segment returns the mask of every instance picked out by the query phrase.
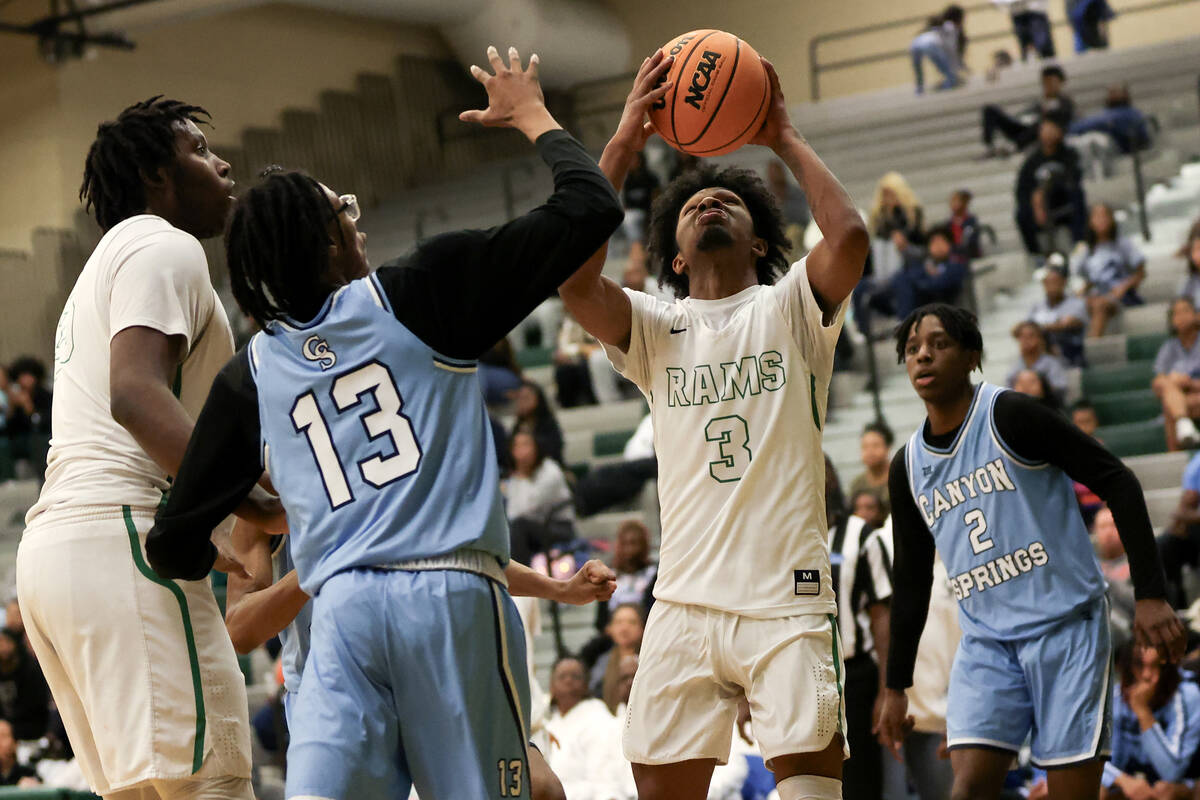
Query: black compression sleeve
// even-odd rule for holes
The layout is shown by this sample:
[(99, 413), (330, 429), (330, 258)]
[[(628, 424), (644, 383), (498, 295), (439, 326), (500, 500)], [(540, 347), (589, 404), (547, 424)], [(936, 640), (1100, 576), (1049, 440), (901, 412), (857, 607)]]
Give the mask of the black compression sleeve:
[(195, 425), (178, 475), (173, 482), (166, 506), (158, 512), (154, 526), (147, 536), (146, 549), (150, 565), (164, 578), (198, 580), (208, 576), (216, 557), (216, 549), (210, 540), (212, 532), (244, 499), (264, 471), (259, 450), (260, 436), (257, 389), (250, 373), (247, 352), (243, 349), (232, 358), (217, 376)]
[(430, 347), (446, 356), (473, 360), (495, 344), (564, 282), (606, 241), (623, 219), (623, 211), (611, 185), (580, 143), (563, 131), (550, 131), (537, 139), (538, 152), (554, 172), (554, 192), (543, 205), (504, 225), (486, 230), (470, 230), (444, 234), (421, 244), (404, 266), (383, 266), (377, 273), (399, 320)]
[(1142, 489), (1135, 475), (1096, 439), (1080, 431), (1062, 415), (1017, 392), (1005, 391), (995, 399), (994, 417), (998, 433), (1015, 455), (1032, 462), (1047, 462), (1061, 469), (1075, 481), (1088, 487), (1109, 505), (1128, 557), (1135, 594), (1138, 599), (1165, 597), (1165, 578)]
[(902, 447), (892, 460), (889, 475), (889, 494), (892, 506), (893, 550), (893, 591), (890, 614), (890, 643), (886, 668), (887, 687), (899, 691), (911, 686), (919, 642), (926, 622), (932, 586), (935, 549), (933, 537), (913, 499), (908, 480), (905, 459), (906, 448)]

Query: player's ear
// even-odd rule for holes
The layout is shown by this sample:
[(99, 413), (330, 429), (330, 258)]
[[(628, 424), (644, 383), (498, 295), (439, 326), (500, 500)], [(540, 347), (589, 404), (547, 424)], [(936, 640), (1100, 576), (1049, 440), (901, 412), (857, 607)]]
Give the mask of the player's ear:
[(765, 240), (759, 237), (752, 237), (751, 250), (757, 258), (761, 258), (765, 256), (768, 248)]
[(677, 253), (672, 262), (672, 270), (678, 275), (684, 274), (687, 264), (681, 254)]

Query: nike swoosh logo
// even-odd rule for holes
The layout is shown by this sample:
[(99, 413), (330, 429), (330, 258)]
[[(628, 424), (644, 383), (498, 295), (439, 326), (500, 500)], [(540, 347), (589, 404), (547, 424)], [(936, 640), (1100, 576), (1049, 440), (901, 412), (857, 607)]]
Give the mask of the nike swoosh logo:
[(684, 332), (688, 329), (686, 328), (676, 329), (672, 327), (669, 332), (671, 335), (676, 334)]

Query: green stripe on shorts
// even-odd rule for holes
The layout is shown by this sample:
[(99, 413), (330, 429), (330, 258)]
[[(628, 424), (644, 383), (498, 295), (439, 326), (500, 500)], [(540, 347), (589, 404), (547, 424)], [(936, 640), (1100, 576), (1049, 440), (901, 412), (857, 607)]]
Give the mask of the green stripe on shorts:
[(835, 670), (835, 677), (838, 689), (839, 699), (839, 709), (838, 713), (839, 725), (839, 733), (842, 733), (842, 706), (844, 705), (843, 688), (843, 678), (840, 664), (841, 660), (839, 656), (839, 629), (835, 615), (831, 614), (827, 614), (827, 618), (831, 625), (831, 634), (833, 653), (833, 662)]
[(122, 507), (123, 515), (129, 538), (132, 556), (138, 571), (149, 580), (171, 591), (178, 603), (180, 608), (191, 671), (196, 712), (196, 725), (192, 772), (196, 773), (203, 764), (206, 718), (199, 662), (189, 610), (183, 590), (174, 582), (162, 578), (149, 567), (142, 555), (137, 531), (131, 515), (131, 508), (127, 505)]

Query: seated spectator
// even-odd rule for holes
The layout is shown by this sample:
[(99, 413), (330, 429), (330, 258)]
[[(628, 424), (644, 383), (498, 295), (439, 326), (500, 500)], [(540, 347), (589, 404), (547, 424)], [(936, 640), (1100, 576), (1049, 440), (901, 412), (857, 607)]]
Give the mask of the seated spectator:
[(982, 108), (983, 143), (986, 149), (985, 157), (994, 157), (1003, 153), (995, 145), (995, 134), (1000, 133), (1020, 151), (1037, 141), (1039, 122), (1043, 119), (1054, 119), (1064, 130), (1070, 125), (1074, 115), (1074, 104), (1071, 98), (1062, 91), (1067, 78), (1060, 66), (1052, 65), (1043, 68), (1041, 74), (1042, 96), (1015, 118), (998, 105), (989, 104)]
[(894, 315), (891, 282), (903, 267), (906, 254), (910, 246), (924, 243), (923, 212), (920, 202), (903, 176), (896, 172), (887, 172), (877, 183), (867, 221), (872, 237), (871, 250), (867, 260), (865, 273), (853, 295), (853, 305), (855, 318), (860, 329), (869, 336), (871, 311), (875, 311), (887, 315)]
[(1046, 407), (1056, 411), (1062, 409), (1062, 399), (1040, 372), (1028, 369), (1023, 369), (1016, 373), (1011, 386), (1013, 390), (1034, 398)]
[(1145, 258), (1138, 248), (1126, 237), (1120, 236), (1113, 209), (1105, 203), (1097, 203), (1090, 209), (1086, 243), (1073, 260), (1072, 269), (1087, 281), (1087, 302), (1091, 319), (1088, 334), (1092, 337), (1104, 335), (1109, 321), (1118, 314), (1122, 307), (1140, 305), (1145, 303), (1136, 291), (1145, 277)]
[(1120, 684), (1113, 689), (1113, 711), (1111, 756), (1103, 771), (1101, 798), (1172, 798), (1177, 784), (1190, 798), (1191, 788), (1182, 786), (1185, 779), (1197, 777), (1187, 772), (1200, 743), (1200, 687), (1183, 676), (1178, 666), (1167, 663), (1155, 648), (1146, 648), (1130, 643), (1118, 650), (1115, 662)]
[(640, 519), (627, 519), (618, 526), (611, 566), (616, 576), (617, 587), (609, 601), (596, 603), (595, 629), (600, 633), (582, 647), (580, 651), (580, 658), (589, 669), (595, 665), (600, 656), (612, 646), (612, 640), (606, 631), (612, 614), (619, 605), (636, 604), (641, 606), (645, 618), (653, 604), (653, 590), (657, 575), (657, 565), (651, 558), (650, 532)]
[(1030, 321), (1024, 321), (1017, 324), (1012, 331), (1012, 336), (1018, 342), (1019, 352), (1018, 359), (1009, 372), (1006, 381), (1009, 388), (1015, 388), (1016, 377), (1023, 371), (1031, 370), (1040, 374), (1060, 399), (1065, 397), (1069, 388), (1068, 376), (1062, 360), (1048, 351), (1048, 342), (1040, 326)]
[(953, 253), (966, 263), (982, 255), (981, 239), (979, 222), (969, 208), (973, 195), (968, 189), (957, 189), (950, 195), (949, 204), (951, 215), (949, 219), (939, 227), (949, 231), (952, 238)]
[(1177, 256), (1185, 259), (1187, 267), (1187, 275), (1180, 285), (1178, 296), (1190, 298), (1196, 307), (1200, 309), (1200, 220), (1197, 220), (1192, 226), (1182, 247), (1177, 252)]
[(1094, 132), (1105, 133), (1121, 153), (1128, 154), (1147, 145), (1150, 140), (1150, 133), (1145, 116), (1137, 109), (1133, 107), (1128, 87), (1123, 84), (1116, 84), (1108, 87), (1104, 110), (1076, 121), (1069, 126), (1068, 131), (1069, 135), (1081, 135)]
[(623, 771), (628, 768), (619, 748), (620, 725), (603, 701), (589, 696), (584, 665), (576, 657), (561, 658), (554, 666), (550, 683), (551, 712), (544, 728), (548, 744), (543, 752), (550, 767), (560, 779), (566, 796), (572, 800), (609, 800), (623, 796), (621, 788)]
[(1108, 34), (1108, 23), (1116, 15), (1107, 0), (1066, 0), (1067, 17), (1074, 31), (1074, 44), (1076, 53), (1081, 53), (1091, 49), (1107, 49), (1109, 43)]
[[(1086, 399), (1080, 399), (1070, 407), (1069, 412), (1073, 424), (1081, 431), (1089, 436), (1095, 437), (1099, 426), (1099, 419), (1095, 407)], [(1083, 520), (1087, 526), (1091, 526), (1096, 513), (1104, 504), (1103, 500), (1088, 487), (1081, 483), (1073, 481), (1073, 487)]]
[(650, 275), (647, 263), (647, 254), (645, 246), (639, 242), (632, 244), (622, 278), (622, 287), (646, 293), (670, 303), (675, 301), (674, 295), (660, 287), (657, 279)]
[[(863, 492), (873, 492), (878, 499), (883, 517), (890, 515), (890, 503), (888, 481), (890, 462), (890, 449), (894, 441), (894, 436), (890, 428), (883, 422), (874, 422), (865, 426), (860, 437), (860, 458), (865, 470), (854, 478), (848, 490), (853, 498)], [(831, 526), (837, 524), (831, 520)]]
[(1071, 246), (1085, 239), (1088, 216), (1082, 182), (1082, 172), (1079, 154), (1064, 142), (1064, 126), (1053, 117), (1044, 117), (1038, 127), (1038, 146), (1031, 151), (1019, 170), (1015, 188), (1015, 219), (1027, 253), (1047, 255), (1056, 250), (1067, 250), (1071, 247), (1058, 247), (1059, 229), (1064, 227), (1070, 234)]
[(588, 333), (570, 314), (566, 312), (560, 329), (554, 358), (558, 406), (568, 408), (617, 401), (621, 399), (620, 384), (622, 380), (613, 368), (598, 341)]
[(1172, 303), (1169, 321), (1171, 336), (1160, 346), (1154, 365), (1155, 377), (1151, 387), (1162, 402), (1168, 450), (1189, 449), (1200, 445), (1200, 434), (1192, 419), (1200, 414), (1200, 347), (1198, 341), (1200, 330), (1200, 317), (1191, 299), (1178, 298)]
[(8, 720), (0, 718), (0, 786), (15, 786), (19, 788), (31, 788), (40, 786), (41, 782), (34, 768), (17, 763), (17, 741), (14, 735), (12, 726)]
[(506, 510), (510, 524), (511, 558), (527, 566), (535, 553), (544, 552), (554, 545), (571, 540), (575, 535), (575, 518), (571, 492), (562, 469), (555, 461), (544, 456), (534, 436), (526, 431), (518, 429), (511, 442), (513, 473), (501, 483), (506, 501)]
[(612, 612), (605, 631), (612, 643), (609, 649), (601, 654), (590, 671), (589, 690), (591, 694), (602, 699), (611, 712), (615, 712), (621, 700), (618, 690), (620, 679), (620, 664), (625, 657), (639, 654), (645, 627), (645, 611), (640, 601), (618, 605)]
[(478, 373), (485, 401), (490, 406), (505, 406), (509, 401), (510, 395), (521, 383), (521, 369), (516, 360), (514, 351), (507, 336), (480, 357), (478, 367)]
[(766, 185), (774, 197), (780, 210), (785, 231), (794, 252), (803, 247), (803, 232), (811, 219), (811, 213), (806, 197), (781, 161), (773, 160), (768, 163)]
[(1099, 565), (1109, 588), (1110, 612), (1110, 626), (1117, 646), (1130, 640), (1136, 604), (1128, 559), (1110, 510), (1103, 503), (1094, 513), (1090, 527)]
[(901, 272), (894, 277), (891, 284), (893, 308), (896, 316), (902, 319), (919, 306), (935, 302), (954, 303), (961, 293), (967, 270), (965, 263), (953, 254), (952, 236), (945, 228), (931, 230), (928, 236), (928, 249), (926, 254), (910, 248)]
[(1029, 320), (1039, 326), (1044, 333), (1049, 350), (1056, 351), (1068, 366), (1084, 366), (1084, 332), (1089, 319), (1086, 302), (1080, 297), (1066, 291), (1068, 275), (1065, 260), (1059, 253), (1051, 255), (1042, 271), (1043, 298), (1036, 303), (1030, 311)]
[(991, 63), (985, 73), (985, 78), (988, 83), (994, 83), (1004, 71), (1008, 70), (1015, 64), (1012, 56), (1007, 50), (1001, 49), (993, 52)]
[(24, 645), (22, 635), (8, 628), (2, 628), (0, 632), (0, 718), (6, 719), (11, 724), (13, 735), (20, 741), (36, 741), (45, 735), (49, 727), (50, 712), (49, 708), (50, 698), (48, 688), (37, 661)]
[(940, 91), (954, 88), (960, 84), (959, 72), (963, 69), (962, 57), (966, 44), (966, 38), (963, 31), (964, 11), (960, 5), (950, 5), (940, 14), (929, 18), (924, 29), (912, 40), (909, 50), (913, 67), (917, 94), (924, 94), (924, 77), (923, 62), (927, 57), (943, 76), (943, 81), (935, 88)]
[(1031, 51), (1035, 53), (1041, 58), (1052, 58), (1056, 55), (1050, 22), (1047, 12), (1048, 0), (993, 0), (994, 5), (1009, 10), (1022, 62), (1026, 61)]
[(11, 441), (11, 452), (14, 460), (28, 460), (40, 480), (44, 476), (51, 423), (52, 392), (45, 387), (46, 369), (40, 360), (30, 356), (24, 356), (14, 361), (8, 370), (10, 381), (8, 401), (11, 406), (6, 428)]
[(622, 189), (622, 200), (625, 211), (625, 218), (623, 226), (624, 233), (629, 242), (644, 242), (646, 234), (646, 226), (652, 204), (658, 193), (660, 186), (658, 178), (648, 167), (644, 153), (640, 151), (636, 153), (635, 163), (629, 172)]
[(541, 387), (532, 381), (523, 380), (513, 394), (515, 420), (510, 433), (510, 438), (520, 430), (524, 430), (532, 434), (544, 455), (561, 465), (563, 461), (564, 440), (561, 428), (549, 403)]
[(642, 490), (646, 482), (657, 478), (657, 460), (654, 453), (651, 415), (646, 414), (624, 448), (622, 461), (593, 468), (579, 480), (576, 489), (576, 507), (580, 517), (586, 517), (635, 499)]

